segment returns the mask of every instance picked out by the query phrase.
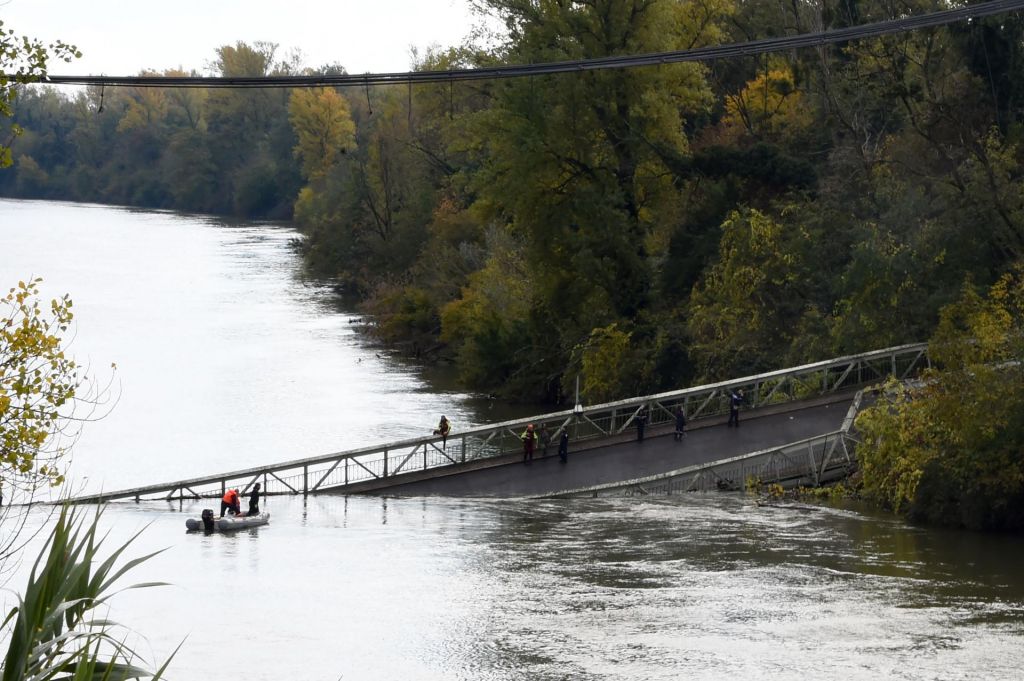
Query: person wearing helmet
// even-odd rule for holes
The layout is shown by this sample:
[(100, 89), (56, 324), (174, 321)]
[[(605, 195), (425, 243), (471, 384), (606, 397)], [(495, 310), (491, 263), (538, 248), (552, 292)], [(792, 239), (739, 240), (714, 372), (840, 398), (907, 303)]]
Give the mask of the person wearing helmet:
[(535, 447), (538, 437), (534, 428), (534, 424), (530, 423), (527, 427), (521, 437), (524, 447), (524, 464), (528, 464), (532, 461)]

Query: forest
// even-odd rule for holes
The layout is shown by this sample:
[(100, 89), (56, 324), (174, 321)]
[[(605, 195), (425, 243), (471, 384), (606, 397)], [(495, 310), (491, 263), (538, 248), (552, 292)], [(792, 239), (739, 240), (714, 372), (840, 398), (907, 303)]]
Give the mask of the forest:
[[(727, 378), (928, 338), (939, 328), (944, 307), (999, 283), (1024, 257), (1023, 18), (1011, 14), (896, 35), (755, 57), (497, 80), (337, 89), (22, 88), (13, 119), (25, 132), (12, 143), (14, 167), (0, 174), (0, 196), (109, 203), (292, 222), (305, 235), (300, 246), (309, 276), (330, 280), (372, 320), (371, 331), (397, 351), (454, 365), (466, 387), (517, 400), (557, 403), (572, 395), (577, 377), (589, 403)], [(941, 2), (863, 0), (779, 3), (762, 0), (478, 0), (507, 30), (500, 39), (430, 50), (416, 58), (417, 71), (522, 64), (668, 51), (824, 30), (949, 8)], [(344, 73), (343, 65), (311, 67), (280, 57), (273, 43), (238, 43), (213, 49), (209, 74), (229, 76)]]

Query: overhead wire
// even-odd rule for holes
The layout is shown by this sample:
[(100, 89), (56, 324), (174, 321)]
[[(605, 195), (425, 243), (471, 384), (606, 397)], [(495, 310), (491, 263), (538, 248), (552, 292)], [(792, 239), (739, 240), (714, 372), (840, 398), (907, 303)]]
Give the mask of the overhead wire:
[(818, 32), (761, 39), (737, 43), (682, 50), (634, 55), (618, 55), (596, 58), (521, 65), (507, 65), (476, 68), (380, 73), (324, 75), (288, 75), (249, 77), (217, 76), (101, 76), (50, 75), (40, 78), (40, 82), (56, 85), (93, 85), (174, 88), (259, 88), (334, 87), (447, 82), (512, 78), (525, 76), (639, 67), (673, 63), (700, 62), (764, 54), (839, 43), (941, 26), (976, 18), (1024, 10), (1024, 0), (992, 0), (988, 2), (937, 12)]

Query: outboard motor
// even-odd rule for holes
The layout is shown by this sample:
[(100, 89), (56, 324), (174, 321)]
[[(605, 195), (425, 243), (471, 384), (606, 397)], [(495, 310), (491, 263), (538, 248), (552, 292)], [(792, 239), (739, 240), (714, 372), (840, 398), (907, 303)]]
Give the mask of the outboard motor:
[(214, 518), (214, 512), (210, 509), (204, 509), (201, 514), (204, 531), (207, 533), (211, 533), (215, 531)]

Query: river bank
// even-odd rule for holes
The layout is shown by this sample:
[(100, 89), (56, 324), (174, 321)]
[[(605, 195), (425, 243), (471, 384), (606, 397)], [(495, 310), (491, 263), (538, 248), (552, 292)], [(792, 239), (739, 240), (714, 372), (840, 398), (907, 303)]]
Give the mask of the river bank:
[[(233, 535), (185, 535), (185, 518), (197, 517), (209, 502), (109, 503), (100, 521), (111, 547), (144, 529), (131, 555), (164, 550), (135, 573), (132, 581), (168, 581), (172, 586), (121, 593), (111, 601), (111, 617), (140, 632), (138, 649), (161, 661), (185, 640), (169, 669), (170, 679), (206, 679), (231, 668), (252, 681), (366, 679), (509, 681), (525, 678), (602, 680), (843, 678), (848, 680), (957, 678), (1011, 681), (1024, 663), (1024, 586), (1019, 568), (1024, 552), (1020, 538), (922, 528), (872, 511), (795, 505), (763, 506), (739, 495), (714, 493), (655, 499), (553, 500), (337, 497), (273, 497), (265, 501), (271, 524)], [(442, 412), (459, 428), (484, 419), (465, 392), (433, 387), (408, 366), (367, 347), (327, 288), (303, 279), (285, 227), (83, 205), (0, 201), (0, 278), (43, 276), (50, 292), (73, 294), (77, 319), (72, 351), (97, 374), (116, 361), (117, 404), (105, 420), (87, 424), (74, 450), (74, 487), (106, 489), (345, 448), (359, 442), (430, 432)], [(19, 589), (41, 536), (36, 536), (7, 573), (6, 588)], [(31, 510), (28, 532), (46, 525), (46, 508)]]
[(280, 224), (225, 222), (206, 216), (112, 208), (98, 205), (0, 200), (0, 280), (12, 283), (40, 275), (44, 297), (71, 294), (76, 315), (70, 352), (98, 383), (113, 379), (106, 417), (86, 426), (75, 446), (70, 480), (75, 493), (96, 492), (279, 461), (429, 433), (444, 413), (457, 429), (486, 420), (477, 397), (446, 384), (435, 388), (425, 381), (418, 367), (378, 350), (353, 328), (360, 315), (338, 310), (331, 287), (302, 276), (300, 260), (288, 244), (298, 233)]

